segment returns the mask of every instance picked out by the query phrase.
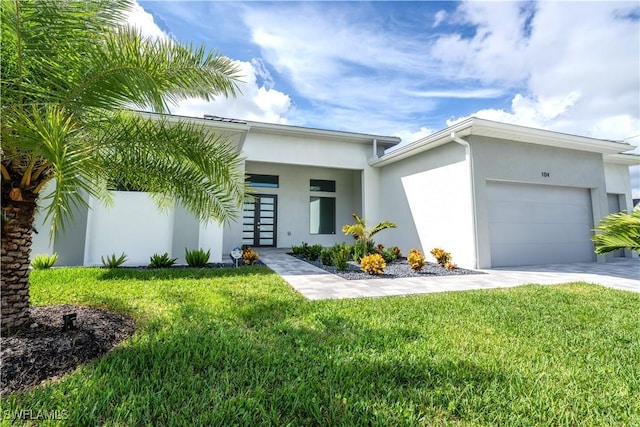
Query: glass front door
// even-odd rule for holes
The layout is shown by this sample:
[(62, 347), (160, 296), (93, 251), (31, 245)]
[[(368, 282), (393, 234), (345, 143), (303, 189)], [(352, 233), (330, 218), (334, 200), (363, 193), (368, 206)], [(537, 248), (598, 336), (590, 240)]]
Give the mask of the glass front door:
[(254, 195), (254, 197), (246, 199), (243, 206), (243, 244), (256, 247), (276, 247), (277, 217), (277, 195)]

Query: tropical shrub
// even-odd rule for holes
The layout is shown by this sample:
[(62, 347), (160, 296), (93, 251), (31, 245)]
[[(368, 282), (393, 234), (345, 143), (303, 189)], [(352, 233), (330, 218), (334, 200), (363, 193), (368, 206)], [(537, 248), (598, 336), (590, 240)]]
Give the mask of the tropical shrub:
[(115, 253), (106, 256), (106, 260), (102, 255), (101, 257), (101, 261), (104, 268), (119, 268), (127, 259), (127, 257), (124, 252), (118, 257), (116, 257)]
[(592, 239), (595, 245), (595, 253), (599, 254), (603, 254), (620, 249), (628, 249), (636, 252), (640, 252), (640, 208), (636, 208), (630, 215), (624, 212), (614, 213), (607, 216), (600, 221), (598, 227), (593, 230), (600, 233), (593, 235)]
[(386, 266), (385, 261), (381, 255), (376, 253), (362, 257), (360, 264), (361, 266), (361, 270), (371, 275), (379, 275), (383, 273)]
[(161, 255), (156, 253), (150, 257), (150, 261), (149, 268), (169, 268), (173, 266), (176, 262), (178, 258), (170, 258), (167, 252)]
[(420, 250), (414, 248), (409, 251), (407, 258), (408, 263), (411, 269), (417, 272), (421, 271), (425, 264), (425, 260), (424, 256)]
[(348, 259), (349, 261), (351, 251), (348, 245), (342, 246), (341, 244), (340, 246), (332, 250), (332, 261), (334, 265), (338, 271), (343, 271), (347, 270), (348, 266)]
[(185, 257), (187, 264), (191, 267), (204, 267), (208, 263), (210, 256), (210, 250), (204, 251), (203, 249), (199, 249), (189, 250), (185, 247)]
[(387, 250), (383, 250), (380, 254), (382, 256), (386, 263), (390, 263), (396, 261), (397, 257), (396, 253), (393, 250), (389, 249), (385, 249)]
[(334, 249), (333, 248), (329, 248), (323, 250), (320, 257), (322, 264), (328, 266), (332, 266), (333, 264), (332, 258)]
[(32, 259), (31, 265), (35, 270), (50, 269), (56, 263), (58, 259), (58, 253), (54, 253), (50, 255), (46, 254), (41, 254), (34, 256), (33, 261)]
[(395, 254), (396, 258), (397, 259), (402, 257), (402, 254), (400, 249), (398, 246), (394, 246), (389, 249)]
[(242, 258), (245, 265), (254, 265), (255, 263), (259, 258), (259, 254), (252, 249), (251, 247), (245, 246), (244, 248), (243, 246), (243, 251)]
[(308, 260), (314, 261), (318, 260), (323, 250), (322, 246), (318, 244), (316, 244), (307, 247), (306, 254), (305, 258), (310, 259)]
[(449, 263), (451, 262), (451, 253), (447, 252), (440, 248), (435, 248), (430, 251), (431, 255), (435, 258), (437, 262), (440, 266), (444, 267)]

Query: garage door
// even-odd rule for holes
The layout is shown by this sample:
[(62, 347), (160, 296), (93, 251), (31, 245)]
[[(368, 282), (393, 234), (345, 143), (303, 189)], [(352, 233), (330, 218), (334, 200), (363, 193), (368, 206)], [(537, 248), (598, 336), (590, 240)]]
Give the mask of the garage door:
[(593, 221), (589, 189), (515, 183), (487, 182), (487, 188), (491, 257), (493, 267), (523, 265), (595, 261), (595, 256), (591, 240)]

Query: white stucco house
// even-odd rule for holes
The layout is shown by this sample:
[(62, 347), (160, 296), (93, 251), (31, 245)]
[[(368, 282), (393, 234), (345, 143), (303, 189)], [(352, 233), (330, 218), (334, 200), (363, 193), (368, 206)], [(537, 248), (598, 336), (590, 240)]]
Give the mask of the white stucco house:
[[(115, 204), (109, 208), (92, 199), (88, 210), (75, 213), (75, 223), (54, 242), (49, 242), (47, 232), (35, 235), (32, 254), (58, 252), (61, 265), (101, 265), (101, 256), (126, 252), (130, 265), (147, 265), (151, 254), (166, 252), (184, 262), (184, 247), (211, 249), (212, 261), (227, 261), (231, 248), (244, 244), (260, 247), (289, 247), (305, 242), (327, 246), (352, 240), (342, 234), (342, 225), (352, 222), (352, 212), (360, 215), (372, 224), (386, 219), (398, 223), (398, 229), (381, 232), (376, 240), (387, 245), (398, 245), (405, 254), (413, 246), (427, 253), (436, 246), (449, 251), (459, 266), (469, 268), (592, 261), (604, 262), (615, 256), (633, 256), (623, 252), (596, 257), (590, 238), (594, 227), (608, 213), (632, 209), (629, 166), (639, 164), (638, 156), (623, 153), (634, 147), (624, 143), (578, 136), (471, 118), (410, 144), (396, 147), (401, 141), (396, 137), (326, 130), (209, 117), (192, 119), (227, 137), (245, 157), (244, 170), (256, 194), (238, 212), (237, 221), (228, 226), (201, 223), (180, 206), (161, 212), (144, 192), (114, 192)], [(36, 228), (47, 229), (47, 224), (36, 224)]]

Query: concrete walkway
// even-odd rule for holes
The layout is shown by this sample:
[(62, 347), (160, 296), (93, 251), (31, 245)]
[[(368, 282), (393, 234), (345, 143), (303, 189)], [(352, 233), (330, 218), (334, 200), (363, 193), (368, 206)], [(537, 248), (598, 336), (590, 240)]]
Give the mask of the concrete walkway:
[(487, 274), (389, 279), (347, 280), (286, 254), (286, 249), (259, 248), (258, 251), (263, 262), (270, 268), (280, 275), (296, 290), (309, 299), (314, 300), (405, 295), (450, 291), (457, 291), (513, 287), (528, 283), (543, 284), (555, 284), (579, 281), (594, 283), (617, 289), (635, 292), (640, 292), (640, 258), (621, 258), (609, 263), (583, 263), (548, 265), (539, 265), (479, 270)]

